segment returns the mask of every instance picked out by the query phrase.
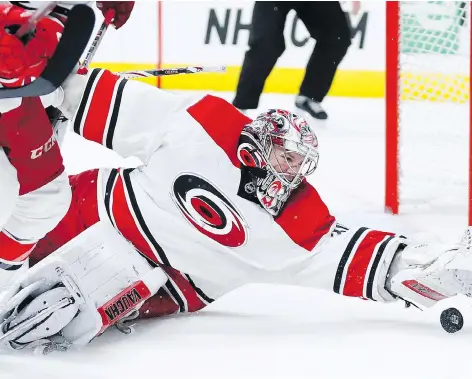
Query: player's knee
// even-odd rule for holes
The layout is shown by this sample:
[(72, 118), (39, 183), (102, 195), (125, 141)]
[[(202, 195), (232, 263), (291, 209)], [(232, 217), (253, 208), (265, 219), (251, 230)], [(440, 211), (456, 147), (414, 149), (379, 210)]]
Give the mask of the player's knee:
[(255, 39), (249, 42), (249, 49), (247, 54), (266, 60), (276, 60), (282, 55), (285, 50), (285, 43), (283, 38), (279, 39), (259, 38), (261, 39)]
[(351, 37), (349, 29), (345, 30), (341, 30), (336, 33), (327, 35), (323, 38), (318, 39), (315, 48), (322, 50), (333, 58), (333, 60), (340, 61), (344, 57), (348, 50), (351, 44)]
[(348, 29), (344, 32), (339, 34), (338, 39), (337, 37), (338, 42), (337, 44), (340, 51), (343, 51), (343, 56), (347, 51), (352, 43), (351, 33), (349, 29)]

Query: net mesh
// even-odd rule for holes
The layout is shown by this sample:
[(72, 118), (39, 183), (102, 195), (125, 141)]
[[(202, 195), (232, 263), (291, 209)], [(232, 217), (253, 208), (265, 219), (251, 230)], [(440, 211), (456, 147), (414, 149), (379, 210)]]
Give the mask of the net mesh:
[(414, 211), (467, 212), (468, 191), (469, 93), (470, 39), (470, 4), (465, 2), (447, 1), (405, 1), (400, 3), (400, 21), (399, 36), (400, 46), (399, 69), (400, 91), (399, 118), (400, 143), (400, 205), (403, 212)]

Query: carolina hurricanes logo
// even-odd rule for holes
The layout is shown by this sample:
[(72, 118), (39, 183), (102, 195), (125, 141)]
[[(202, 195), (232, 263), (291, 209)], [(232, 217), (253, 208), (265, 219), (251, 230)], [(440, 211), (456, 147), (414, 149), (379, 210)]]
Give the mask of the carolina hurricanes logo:
[(237, 152), (237, 156), (240, 162), (244, 165), (248, 167), (255, 167), (264, 168), (267, 164), (264, 157), (261, 153), (260, 147), (251, 134), (247, 132), (242, 132), (239, 143)]
[(249, 167), (258, 167), (262, 168), (266, 165), (265, 161), (263, 157), (260, 153), (258, 149), (249, 143), (241, 143), (238, 148), (237, 154), (240, 161), (245, 165)]
[(225, 246), (232, 247), (237, 247), (241, 246), (246, 242), (247, 236), (246, 224), (241, 214), (229, 200), (217, 189), (205, 179), (197, 175), (188, 173), (179, 175), (174, 181), (171, 194), (174, 201), (183, 215), (198, 231)]

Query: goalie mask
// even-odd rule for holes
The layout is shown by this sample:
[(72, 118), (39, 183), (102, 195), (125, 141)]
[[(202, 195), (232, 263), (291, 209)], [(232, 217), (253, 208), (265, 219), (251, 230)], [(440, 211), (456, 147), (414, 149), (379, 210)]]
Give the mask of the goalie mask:
[(318, 165), (318, 142), (315, 134), (304, 119), (288, 111), (277, 109), (271, 109), (265, 113), (261, 114), (251, 123), (244, 128), (240, 138), (238, 150), (238, 157), (244, 166), (250, 168), (256, 178), (253, 184), (255, 194), (259, 202), (268, 212), (274, 216), (278, 215), (293, 190), (298, 187), (305, 177), (313, 173)]

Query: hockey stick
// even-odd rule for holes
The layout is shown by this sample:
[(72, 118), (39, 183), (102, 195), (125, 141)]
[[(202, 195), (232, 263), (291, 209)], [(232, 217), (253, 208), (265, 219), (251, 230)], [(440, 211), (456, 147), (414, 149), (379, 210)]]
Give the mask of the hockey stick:
[(33, 97), (46, 95), (52, 92), (59, 87), (72, 71), (79, 60), (88, 42), (94, 26), (95, 20), (95, 16), (93, 10), (86, 5), (78, 4), (72, 8), (68, 16), (62, 36), (51, 59), (46, 67), (39, 77), (29, 84), (16, 88), (0, 88), (0, 99), (4, 98), (25, 97)]
[(216, 72), (226, 72), (226, 66), (188, 66), (190, 67), (173, 68), (163, 69), (149, 70), (145, 70), (127, 71), (117, 72), (116, 74), (126, 79), (142, 78), (149, 77), (164, 76), (182, 74), (186, 74)]
[(114, 10), (111, 9), (106, 12), (105, 19), (103, 22), (96, 35), (94, 40), (91, 45), (88, 51), (85, 59), (80, 66), (77, 72), (79, 74), (86, 74), (88, 70), (87, 69), (96, 52), (96, 51), (102, 40), (107, 29), (111, 22), (114, 17)]
[[(111, 9), (106, 12), (105, 19), (99, 29), (91, 45), (88, 50), (86, 57), (77, 70), (77, 74), (81, 74), (85, 75), (88, 71), (88, 67), (100, 44), (108, 27), (110, 24), (115, 14), (114, 10)], [(50, 110), (47, 110), (50, 121), (54, 129), (59, 121), (63, 121), (66, 120), (62, 113), (59, 109), (55, 108), (51, 108)]]
[(56, 6), (60, 2), (55, 1), (53, 2), (49, 2), (45, 3), (36, 10), (27, 23), (21, 26), (16, 33), (16, 37), (22, 37), (36, 27), (37, 22), (50, 13)]

